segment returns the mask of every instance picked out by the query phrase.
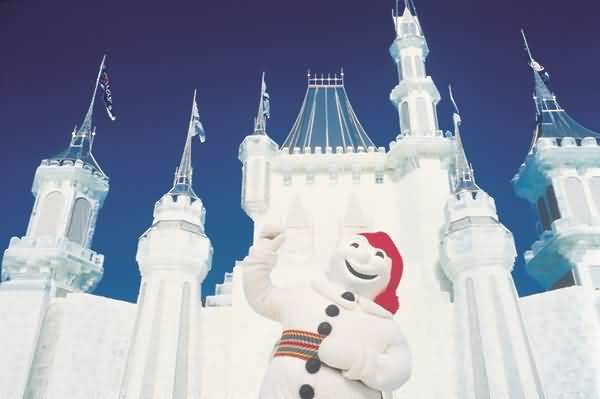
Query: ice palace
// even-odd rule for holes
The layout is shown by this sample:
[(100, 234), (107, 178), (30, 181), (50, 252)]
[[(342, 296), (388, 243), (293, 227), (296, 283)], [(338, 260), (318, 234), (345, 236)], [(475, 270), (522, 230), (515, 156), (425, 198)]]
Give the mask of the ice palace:
[[(344, 75), (310, 75), (304, 101), (286, 141), (280, 145), (268, 136), (263, 92), (253, 133), (243, 138), (238, 155), (243, 167), (242, 207), (254, 223), (255, 238), (266, 222), (282, 220), (287, 238), (272, 277), (278, 286), (300, 281), (324, 268), (334, 247), (355, 232), (383, 230), (394, 238), (407, 266), (398, 291), (402, 306), (397, 316), (413, 353), (413, 376), (399, 391), (383, 393), (384, 398), (463, 399), (600, 399), (600, 135), (577, 124), (560, 105), (545, 81), (541, 67), (531, 59), (537, 120), (529, 153), (513, 179), (514, 192), (537, 208), (543, 233), (525, 254), (526, 269), (547, 291), (519, 299), (511, 274), (516, 255), (512, 233), (498, 220), (494, 200), (476, 183), (460, 139), (460, 115), (455, 113), (453, 134), (440, 131), (435, 110), (441, 95), (424, 67), (429, 49), (416, 12), (410, 6), (394, 17), (396, 36), (389, 50), (398, 68), (398, 82), (389, 96), (399, 115), (401, 131), (385, 149), (373, 143), (359, 121), (344, 89)], [(91, 107), (81, 127), (74, 132), (67, 150), (41, 162), (32, 181), (35, 202), (25, 236), (12, 238), (3, 256), (0, 292), (0, 399), (255, 399), (280, 327), (250, 310), (242, 289), (239, 261), (203, 304), (198, 289), (211, 268), (212, 244), (204, 232), (205, 208), (192, 187), (191, 135), (187, 140), (172, 189), (156, 202), (152, 224), (139, 240), (137, 259), (142, 277), (137, 305), (91, 294), (103, 275), (104, 256), (90, 249), (95, 224), (110, 182), (91, 153), (93, 138)]]

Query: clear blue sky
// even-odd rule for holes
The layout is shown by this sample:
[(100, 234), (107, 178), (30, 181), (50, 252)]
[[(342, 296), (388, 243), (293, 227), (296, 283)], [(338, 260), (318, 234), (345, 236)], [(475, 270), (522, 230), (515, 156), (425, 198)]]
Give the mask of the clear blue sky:
[[(215, 247), (214, 266), (204, 285), (204, 293), (212, 293), (215, 284), (244, 255), (251, 240), (251, 223), (240, 208), (240, 164), (236, 157), (240, 141), (250, 132), (257, 104), (260, 72), (266, 71), (272, 100), (272, 118), (268, 126), (271, 137), (282, 143), (298, 111), (305, 88), (305, 71), (334, 72), (344, 66), (347, 90), (358, 115), (375, 144), (386, 146), (397, 132), (397, 116), (387, 97), (397, 78), (387, 49), (394, 36), (391, 18), (392, 0), (363, 1), (321, 0), (288, 1), (278, 0), (148, 1), (0, 0), (0, 176), (4, 189), (0, 198), (0, 247), (6, 247), (11, 236), (24, 234), (33, 200), (30, 190), (34, 172), (41, 159), (56, 154), (66, 146), (73, 126), (80, 123), (86, 109), (101, 56), (107, 52), (118, 122), (111, 123), (99, 106), (96, 111), (98, 134), (94, 150), (97, 159), (111, 179), (111, 189), (97, 226), (94, 249), (105, 255), (105, 276), (96, 293), (134, 302), (138, 292), (139, 274), (135, 259), (137, 238), (151, 224), (153, 203), (168, 189), (183, 146), (193, 89), (198, 88), (198, 105), (208, 135), (207, 144), (194, 147), (195, 190), (203, 199), (208, 212), (206, 229)], [(451, 129), (450, 108), (445, 91), (451, 81), (462, 112), (464, 143), (481, 186), (495, 197), (502, 221), (515, 233), (519, 254), (514, 278), (522, 295), (540, 290), (524, 273), (522, 254), (536, 238), (534, 214), (526, 202), (515, 197), (509, 183), (529, 148), (534, 120), (531, 74), (525, 62), (519, 30), (525, 26), (536, 58), (548, 69), (560, 102), (581, 124), (600, 131), (596, 108), (600, 79), (595, 72), (599, 61), (598, 3), (587, 0), (455, 1), (415, 0), (431, 51), (427, 68), (444, 96), (438, 110), (443, 128)]]

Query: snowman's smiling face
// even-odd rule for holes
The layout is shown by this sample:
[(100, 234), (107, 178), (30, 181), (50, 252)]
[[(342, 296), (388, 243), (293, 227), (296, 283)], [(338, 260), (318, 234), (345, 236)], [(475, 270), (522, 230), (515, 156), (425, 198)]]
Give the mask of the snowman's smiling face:
[(390, 279), (391, 267), (391, 260), (383, 250), (371, 246), (366, 238), (361, 235), (355, 235), (348, 241), (344, 243), (335, 251), (326, 274), (328, 279), (332, 282), (341, 286), (342, 288), (372, 300), (385, 289)]

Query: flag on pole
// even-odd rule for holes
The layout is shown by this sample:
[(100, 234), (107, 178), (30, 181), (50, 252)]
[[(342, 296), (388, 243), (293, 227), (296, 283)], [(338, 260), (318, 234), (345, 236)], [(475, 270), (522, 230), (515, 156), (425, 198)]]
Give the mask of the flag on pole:
[(544, 83), (550, 81), (550, 75), (541, 64), (534, 60), (525, 35), (524, 29), (521, 29), (522, 36), (524, 41), (525, 50), (527, 54), (528, 58), (528, 63), (532, 70), (537, 73)]
[(103, 92), (103, 98), (106, 109), (109, 116), (112, 121), (116, 120), (116, 115), (114, 114), (113, 107), (112, 94), (110, 80), (105, 62), (103, 62), (101, 68), (99, 82), (99, 86)]
[(200, 119), (200, 118), (196, 101), (196, 90), (194, 93), (193, 107), (190, 122), (188, 134), (192, 137), (197, 135), (203, 144), (205, 141), (205, 131)]
[(262, 79), (262, 84), (261, 88), (263, 107), (263, 116), (268, 119), (270, 118), (270, 96), (268, 92), (267, 91), (267, 86), (265, 80), (265, 75), (263, 72)]

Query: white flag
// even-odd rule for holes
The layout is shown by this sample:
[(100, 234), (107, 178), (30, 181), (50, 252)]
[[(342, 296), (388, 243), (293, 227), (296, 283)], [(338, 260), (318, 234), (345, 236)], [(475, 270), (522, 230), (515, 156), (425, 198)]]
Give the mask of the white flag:
[(196, 97), (194, 92), (194, 97), (193, 106), (189, 129), (188, 134), (193, 137), (194, 136), (198, 136), (201, 142), (204, 143), (205, 141), (205, 131), (200, 118), (196, 101)]
[(263, 72), (262, 79), (262, 83), (261, 90), (262, 94), (263, 110), (263, 114), (267, 119), (270, 118), (270, 96), (268, 92), (267, 91), (267, 87), (264, 77), (265, 79), (265, 75)]

